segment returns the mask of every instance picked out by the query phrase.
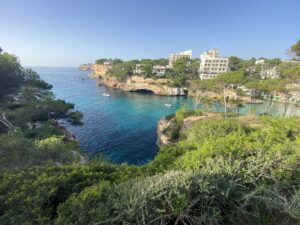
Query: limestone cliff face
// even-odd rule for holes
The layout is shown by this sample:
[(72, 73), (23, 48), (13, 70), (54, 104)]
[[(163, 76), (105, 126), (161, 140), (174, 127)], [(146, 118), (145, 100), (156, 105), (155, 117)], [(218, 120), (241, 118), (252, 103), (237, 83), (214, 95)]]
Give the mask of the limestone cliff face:
[(107, 76), (106, 73), (111, 67), (111, 65), (103, 65), (93, 64), (93, 72), (89, 76), (96, 79), (102, 79), (101, 83), (108, 87), (112, 88), (116, 88), (120, 89), (124, 91), (132, 91), (132, 92), (141, 90), (145, 90), (150, 91), (157, 95), (180, 96), (184, 96), (188, 94), (188, 90), (185, 88), (174, 87), (170, 86), (171, 81), (168, 79), (159, 79), (145, 78), (141, 76), (132, 76), (128, 78), (125, 82), (119, 82), (116, 78)]
[(101, 78), (105, 76), (107, 71), (112, 67), (111, 65), (97, 64), (93, 64), (93, 71), (90, 76), (93, 78)]
[(116, 78), (105, 76), (103, 78), (103, 84), (111, 88), (117, 88), (126, 91), (134, 91), (145, 90), (150, 91), (157, 95), (179, 96), (183, 96), (187, 95), (187, 90), (186, 88), (182, 88), (174, 87), (169, 86), (170, 80), (166, 79), (158, 79), (146, 78), (138, 76), (133, 76), (127, 79), (126, 82), (119, 82)]

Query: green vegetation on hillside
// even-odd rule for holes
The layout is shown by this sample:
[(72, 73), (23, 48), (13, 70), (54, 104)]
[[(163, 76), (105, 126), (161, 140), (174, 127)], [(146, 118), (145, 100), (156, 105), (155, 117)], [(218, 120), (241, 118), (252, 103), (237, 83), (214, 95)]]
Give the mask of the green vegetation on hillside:
[[(157, 79), (158, 77), (153, 71), (153, 66), (167, 66), (169, 62), (168, 63), (168, 59), (161, 58), (159, 59), (144, 59), (140, 60), (121, 61), (113, 64), (111, 69), (107, 71), (107, 75), (115, 77), (121, 81), (126, 81), (127, 78), (134, 75), (140, 75), (146, 78), (152, 78)], [(172, 82), (172, 86), (176, 86), (178, 87), (187, 85), (185, 81), (198, 78), (199, 59), (193, 59), (191, 60), (185, 57), (174, 62), (173, 67), (171, 68), (167, 68), (164, 76), (158, 76), (164, 79), (164, 77), (170, 79)], [(141, 74), (135, 74), (136, 64), (140, 64)], [(105, 61), (103, 60), (100, 62), (102, 63)]]
[(107, 71), (107, 75), (114, 77), (115, 77), (120, 81), (126, 81), (127, 77), (132, 76), (134, 73), (134, 71), (136, 63), (135, 61), (125, 61), (127, 62), (122, 62), (114, 64), (112, 67), (112, 68)]
[(101, 58), (96, 60), (95, 59), (95, 64), (103, 64), (107, 62), (112, 64), (116, 64), (121, 63), (124, 61), (120, 59), (115, 58), (117, 59), (105, 58)]
[(198, 72), (200, 64), (200, 63), (199, 59), (190, 59), (186, 57), (184, 57), (179, 59), (174, 62), (172, 68), (167, 71), (166, 76), (168, 78), (172, 80), (174, 86), (179, 86), (179, 87), (183, 86), (187, 86), (187, 82), (186, 81), (194, 79), (198, 79), (199, 75)]
[(79, 162), (82, 158), (79, 153), (79, 149), (76, 142), (71, 139), (64, 129), (60, 128), (57, 122), (58, 119), (65, 119), (75, 124), (79, 124), (82, 117), (81, 113), (72, 111), (75, 105), (54, 98), (53, 93), (49, 90), (53, 87), (39, 78), (38, 74), (30, 69), (24, 69), (20, 64), (16, 56), (6, 53), (0, 53), (0, 139), (0, 172), (8, 170), (20, 170), (35, 165), (53, 165), (57, 164)]
[(300, 175), (299, 165), (300, 153), (300, 122), (298, 118), (278, 119), (267, 117), (245, 117), (224, 119), (220, 117), (200, 122), (185, 132), (185, 137), (179, 143), (163, 147), (153, 161), (141, 167), (111, 164), (100, 162), (87, 163), (83, 165), (69, 165), (32, 167), (18, 172), (6, 172), (1, 175), (0, 189), (2, 205), (0, 209), (0, 223), (7, 224), (152, 224), (281, 224), (298, 224), (300, 220), (298, 213), (300, 201), (299, 195)]
[[(64, 101), (55, 99), (50, 90), (51, 86), (42, 81), (35, 72), (22, 68), (16, 57), (6, 53), (0, 53), (0, 85), (1, 89), (0, 104), (1, 117), (0, 126), (0, 224), (50, 224), (83, 224), (131, 225), (150, 224), (189, 225), (193, 224), (210, 225), (283, 225), (291, 225), (300, 224), (300, 119), (296, 117), (281, 118), (245, 116), (241, 117), (230, 116), (226, 119), (219, 115), (199, 121), (182, 133), (178, 127), (177, 134), (178, 142), (161, 148), (153, 161), (142, 166), (116, 165), (100, 159), (83, 160), (76, 142), (70, 139), (64, 130), (58, 126), (57, 120), (63, 118), (75, 123), (79, 123), (82, 116), (79, 112), (72, 111), (73, 105)], [(261, 89), (280, 89), (283, 85), (278, 79), (249, 82), (245, 71), (240, 68), (235, 71), (221, 76), (213, 81), (202, 81), (198, 83), (202, 90), (211, 89), (248, 82), (252, 85), (259, 84)], [(179, 126), (187, 116), (201, 116), (203, 111), (191, 111), (183, 107), (172, 116)], [(187, 65), (183, 60), (174, 65), (174, 73), (180, 74), (187, 70)], [(122, 71), (126, 67), (130, 73), (133, 69), (129, 62), (115, 64), (113, 68)], [(9, 85), (5, 86), (6, 79)]]

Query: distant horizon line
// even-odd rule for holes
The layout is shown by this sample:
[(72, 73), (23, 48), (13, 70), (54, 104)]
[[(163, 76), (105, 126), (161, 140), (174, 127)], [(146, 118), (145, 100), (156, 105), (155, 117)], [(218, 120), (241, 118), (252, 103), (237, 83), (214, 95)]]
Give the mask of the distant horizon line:
[(57, 65), (59, 66), (51, 65), (25, 65), (22, 67), (79, 67), (79, 65), (77, 66), (63, 65)]

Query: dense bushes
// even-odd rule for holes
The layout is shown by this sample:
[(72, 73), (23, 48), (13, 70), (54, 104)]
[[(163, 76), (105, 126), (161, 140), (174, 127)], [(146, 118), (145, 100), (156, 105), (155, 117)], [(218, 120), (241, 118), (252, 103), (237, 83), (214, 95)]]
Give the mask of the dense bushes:
[(10, 126), (5, 125), (5, 122), (0, 122), (0, 171), (12, 171), (24, 169), (34, 165), (48, 165), (67, 164), (83, 160), (79, 153), (79, 149), (76, 142), (67, 137), (66, 132), (59, 127), (57, 120), (63, 118), (67, 119), (71, 122), (79, 123), (82, 118), (82, 113), (72, 111), (74, 104), (68, 103), (62, 100), (55, 99), (50, 89), (52, 86), (41, 80), (38, 74), (32, 70), (23, 68), (19, 63), (17, 57), (6, 53), (0, 54), (0, 113), (2, 117), (9, 121)]
[(11, 132), (7, 134), (0, 134), (0, 172), (8, 170), (18, 170), (26, 168), (33, 165), (53, 165), (57, 164), (66, 163), (78, 162), (82, 159), (79, 154), (79, 149), (75, 142), (63, 142), (63, 136), (52, 136), (46, 135), (49, 137), (40, 140), (36, 140), (27, 138), (20, 132)]
[(291, 81), (296, 81), (300, 79), (300, 66), (297, 64), (289, 63), (285, 63), (287, 64), (283, 64), (280, 68), (283, 78), (287, 79)]
[(1, 53), (0, 51), (0, 99), (5, 95), (10, 94), (20, 87), (24, 79), (24, 75), (23, 70), (16, 56), (6, 53)]
[(114, 188), (108, 200), (107, 206), (112, 213), (105, 220), (104, 224), (222, 224), (282, 224), (283, 220), (287, 224), (297, 224), (300, 218), (294, 210), (298, 210), (299, 196), (299, 192), (291, 189), (288, 195), (283, 194), (286, 190), (284, 182), (272, 175), (273, 166), (279, 166), (278, 164), (268, 163), (269, 158), (265, 158), (262, 156), (250, 161), (248, 165), (244, 166), (244, 162), (239, 160), (233, 161), (229, 161), (221, 157), (217, 157), (213, 160), (208, 160), (201, 170), (186, 172), (179, 172), (171, 171), (141, 180), (127, 182)]
[[(99, 191), (105, 183), (116, 182), (116, 183), (127, 180), (129, 176), (132, 178), (139, 174), (135, 167), (117, 166), (98, 162), (97, 164), (77, 165), (49, 167), (35, 167), (16, 173), (2, 173), (0, 176), (1, 181), (0, 184), (0, 224), (52, 224), (53, 220), (57, 218), (58, 208), (62, 209), (67, 208), (61, 212), (65, 213), (61, 219), (65, 217), (63, 224), (71, 224), (64, 221), (71, 221), (73, 218), (75, 223), (75, 209), (77, 205), (71, 208), (71, 204), (78, 198), (77, 195), (82, 192), (83, 193), (93, 189), (93, 185), (101, 185), (95, 188)], [(83, 207), (81, 210), (84, 213), (89, 214), (88, 207)], [(83, 198), (82, 204), (89, 199)], [(101, 199), (94, 198), (101, 201), (97, 204), (102, 204)], [(68, 199), (65, 206), (61, 205)], [(95, 195), (102, 195), (98, 191)], [(74, 217), (69, 217), (70, 214), (74, 214)], [(89, 207), (96, 207), (96, 205), (90, 205)], [(85, 195), (90, 197), (90, 194)]]
[[(166, 146), (161, 149), (154, 160), (144, 166), (138, 167), (97, 162), (81, 165), (58, 166), (29, 168), (21, 172), (3, 173), (0, 178), (0, 197), (3, 203), (0, 209), (0, 223), (27, 224), (23, 221), (47, 224), (206, 224), (224, 225), (257, 224), (283, 224), (292, 225), (300, 223), (299, 211), (300, 199), (299, 191), (300, 185), (300, 171), (299, 167), (300, 155), (300, 122), (298, 118), (278, 119), (265, 117), (245, 117), (224, 119), (220, 118), (209, 119), (196, 123), (193, 127), (186, 131), (185, 139), (176, 144)], [(47, 141), (43, 140), (36, 143), (38, 147), (43, 148), (54, 147), (57, 140), (51, 140)]]
[[(10, 203), (6, 200), (5, 206), (2, 210), (2, 220), (7, 221), (12, 218), (20, 221), (26, 219), (27, 211), (34, 221), (46, 223), (53, 221), (59, 224), (90, 224), (101, 221), (105, 224), (157, 224), (165, 223), (177, 224), (281, 224), (284, 220), (286, 224), (295, 224), (299, 222), (299, 217), (297, 213), (299, 201), (299, 172), (298, 164), (300, 155), (299, 130), (299, 120), (295, 118), (287, 119), (271, 119), (267, 117), (262, 117), (251, 124), (233, 119), (208, 120), (197, 124), (187, 132), (187, 138), (189, 142), (184, 141), (178, 144), (164, 147), (154, 161), (139, 169), (125, 166), (121, 167), (111, 165), (101, 166), (91, 165), (71, 167), (73, 171), (66, 172), (67, 167), (37, 170), (33, 171), (39, 189), (33, 188), (31, 181), (24, 172), (19, 174), (7, 174), (1, 178), (5, 181), (1, 187), (1, 192), (14, 193), (7, 190), (7, 180), (10, 180), (9, 184), (17, 179), (22, 180), (23, 184), (21, 189), (18, 185), (12, 186), (22, 193), (25, 190), (35, 190), (29, 207), (38, 207), (34, 211), (27, 209), (18, 209), (22, 204), (13, 211), (8, 211)], [(7, 199), (18, 202), (26, 200), (21, 194)], [(66, 176), (77, 177), (61, 180), (60, 176)], [(49, 193), (47, 198), (38, 197), (43, 193)], [(80, 184), (84, 180), (91, 180), (86, 184)], [(74, 185), (79, 185), (80, 189), (73, 189)], [(43, 204), (48, 198), (48, 206)], [(133, 174), (140, 178), (132, 179)], [(45, 184), (43, 179), (49, 180)], [(37, 200), (42, 202), (32, 203)], [(38, 194), (39, 190), (44, 192)], [(23, 211), (17, 215), (13, 214)], [(50, 185), (50, 190), (46, 185)]]

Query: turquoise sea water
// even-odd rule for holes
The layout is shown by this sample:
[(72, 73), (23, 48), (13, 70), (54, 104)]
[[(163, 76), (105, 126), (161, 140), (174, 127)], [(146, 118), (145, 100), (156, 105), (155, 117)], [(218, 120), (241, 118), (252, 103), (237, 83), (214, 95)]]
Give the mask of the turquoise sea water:
[[(81, 71), (76, 68), (66, 67), (33, 67), (34, 70), (38, 72), (42, 79), (53, 85), (53, 91), (56, 97), (75, 104), (75, 109), (83, 113), (83, 126), (73, 126), (66, 123), (65, 125), (76, 137), (83, 149), (92, 154), (102, 153), (114, 162), (121, 163), (126, 162), (130, 164), (142, 164), (152, 159), (155, 155), (158, 149), (156, 145), (157, 133), (156, 135), (157, 123), (161, 117), (174, 113), (181, 105), (186, 104), (192, 107), (193, 103), (191, 99), (184, 97), (174, 97), (158, 96), (150, 94), (125, 92), (96, 85), (95, 81), (87, 77), (89, 71)], [(239, 113), (243, 114), (249, 112), (255, 106), (257, 113), (264, 112), (266, 108), (265, 104), (254, 106), (248, 106), (237, 109)], [(273, 114), (278, 115), (282, 112), (282, 106), (274, 104), (272, 110)], [(105, 91), (110, 93), (112, 97), (105, 97), (101, 95)], [(222, 108), (216, 105), (215, 110), (222, 111)], [(169, 108), (165, 107), (165, 103), (173, 105)]]

